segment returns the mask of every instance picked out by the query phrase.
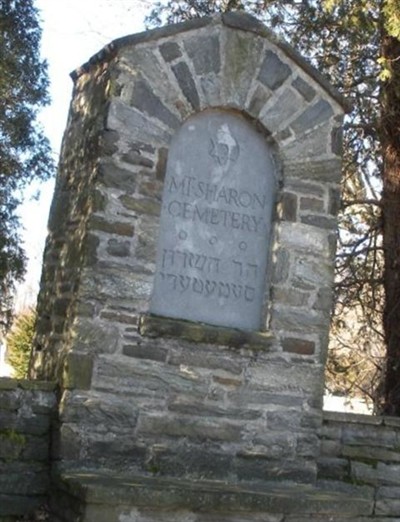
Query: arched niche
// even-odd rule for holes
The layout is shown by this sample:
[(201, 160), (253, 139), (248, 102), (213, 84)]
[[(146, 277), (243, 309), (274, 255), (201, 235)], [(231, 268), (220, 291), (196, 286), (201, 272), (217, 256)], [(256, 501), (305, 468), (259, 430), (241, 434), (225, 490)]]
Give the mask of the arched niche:
[(221, 110), (211, 110), (192, 116), (179, 129), (171, 142), (165, 178), (156, 264), (156, 274), (150, 312), (159, 315), (203, 322), (215, 325), (246, 329), (259, 329), (262, 324), (263, 305), (267, 281), (267, 268), (271, 234), (271, 221), (277, 186), (277, 175), (272, 152), (272, 146), (252, 124), (239, 114)]

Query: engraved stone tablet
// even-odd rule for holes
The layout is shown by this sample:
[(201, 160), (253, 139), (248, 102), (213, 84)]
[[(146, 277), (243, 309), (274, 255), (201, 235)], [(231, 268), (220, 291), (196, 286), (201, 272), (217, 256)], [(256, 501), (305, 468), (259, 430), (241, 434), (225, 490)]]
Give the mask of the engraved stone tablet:
[(198, 114), (185, 122), (172, 141), (169, 153), (164, 189), (157, 257), (156, 274), (151, 306), (151, 313), (217, 325), (247, 329), (259, 329), (266, 281), (266, 269), (270, 236), (272, 209), (276, 190), (275, 171), (270, 147), (262, 136), (243, 117), (220, 111)]

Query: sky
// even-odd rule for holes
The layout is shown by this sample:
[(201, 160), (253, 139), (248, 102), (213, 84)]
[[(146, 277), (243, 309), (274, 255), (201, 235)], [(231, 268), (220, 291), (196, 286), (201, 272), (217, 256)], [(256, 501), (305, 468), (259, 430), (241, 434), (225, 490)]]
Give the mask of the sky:
[[(144, 30), (143, 19), (151, 4), (151, 0), (36, 0), (35, 5), (39, 10), (43, 34), (41, 45), (42, 58), (47, 60), (49, 67), (50, 90), (51, 104), (41, 112), (40, 121), (49, 140), (57, 164), (63, 133), (65, 128), (72, 91), (71, 72), (84, 63), (93, 55), (114, 39)], [(35, 305), (40, 279), (43, 251), (47, 230), (48, 215), (54, 187), (54, 179), (44, 184), (35, 184), (28, 189), (25, 195), (25, 203), (21, 206), (20, 213), (23, 226), (23, 242), (28, 255), (27, 273), (23, 283), (17, 288), (16, 303), (17, 311)], [(39, 189), (41, 193), (39, 199), (34, 199)]]

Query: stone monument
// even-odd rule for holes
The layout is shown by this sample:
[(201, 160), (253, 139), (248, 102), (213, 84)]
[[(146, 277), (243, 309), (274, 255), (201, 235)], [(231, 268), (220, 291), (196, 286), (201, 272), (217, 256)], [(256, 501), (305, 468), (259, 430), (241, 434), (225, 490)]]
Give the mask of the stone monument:
[[(264, 484), (271, 480), (315, 484), (322, 410), (323, 378), (329, 328), (341, 161), (341, 124), (346, 103), (295, 51), (252, 17), (239, 13), (230, 13), (117, 39), (73, 74), (74, 90), (51, 213), (39, 302), (39, 318), (31, 375), (59, 381), (60, 411), (58, 435), (52, 448), (60, 475), (85, 469), (85, 477), (106, 469), (142, 477), (145, 491), (150, 491), (153, 478), (185, 481), (220, 481), (224, 484)], [(234, 510), (237, 503), (224, 500), (220, 506)], [(78, 517), (60, 515), (68, 522)]]

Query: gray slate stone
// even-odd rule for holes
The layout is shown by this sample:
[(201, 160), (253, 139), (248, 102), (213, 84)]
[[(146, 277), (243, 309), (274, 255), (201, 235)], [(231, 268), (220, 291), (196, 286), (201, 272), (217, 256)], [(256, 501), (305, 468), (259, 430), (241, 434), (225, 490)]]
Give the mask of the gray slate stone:
[(272, 90), (275, 90), (283, 84), (286, 79), (290, 76), (291, 70), (289, 66), (281, 61), (276, 54), (271, 51), (267, 51), (262, 64), (260, 70), (258, 77), (259, 81)]
[(199, 75), (204, 75), (213, 72), (218, 73), (220, 69), (220, 47), (219, 36), (215, 35), (211, 36), (201, 36), (185, 39), (184, 44), (185, 49), (192, 61), (196, 72)]
[(180, 62), (175, 65), (171, 67), (177, 79), (179, 85), (184, 95), (191, 105), (194, 110), (198, 111), (200, 107), (200, 101), (199, 97), (193, 77), (188, 66), (185, 62)]

